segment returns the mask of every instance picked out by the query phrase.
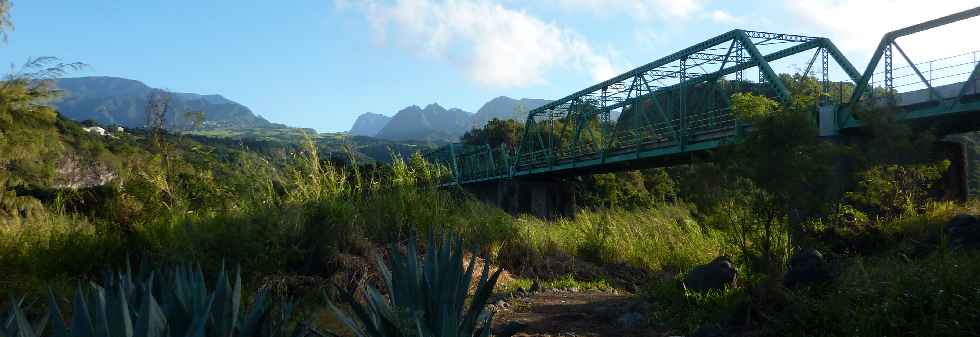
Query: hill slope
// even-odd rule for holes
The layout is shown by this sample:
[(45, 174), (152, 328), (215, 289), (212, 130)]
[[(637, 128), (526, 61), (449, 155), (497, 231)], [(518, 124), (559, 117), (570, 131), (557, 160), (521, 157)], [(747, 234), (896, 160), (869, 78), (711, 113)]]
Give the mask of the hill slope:
[(367, 136), (371, 137), (376, 136), (392, 118), (384, 115), (368, 112), (359, 116), (350, 130), (349, 133), (356, 136)]
[(471, 118), (471, 127), (483, 127), (486, 123), (495, 118), (503, 120), (510, 119), (521, 121), (527, 118), (527, 112), (551, 102), (550, 100), (540, 99), (533, 99), (523, 98), (519, 100), (504, 96), (500, 96), (491, 100), (483, 105)]
[[(63, 97), (52, 104), (65, 117), (78, 121), (91, 119), (105, 125), (119, 124), (129, 128), (145, 126), (145, 109), (148, 94), (155, 89), (139, 81), (114, 77), (80, 77), (58, 79), (55, 84), (64, 91)], [(203, 111), (207, 127), (245, 128), (253, 128), (278, 126), (253, 113), (248, 107), (218, 95), (203, 95), (191, 93), (174, 93), (170, 111), (166, 117), (168, 128), (184, 128), (192, 123), (182, 116), (184, 112), (195, 111)]]

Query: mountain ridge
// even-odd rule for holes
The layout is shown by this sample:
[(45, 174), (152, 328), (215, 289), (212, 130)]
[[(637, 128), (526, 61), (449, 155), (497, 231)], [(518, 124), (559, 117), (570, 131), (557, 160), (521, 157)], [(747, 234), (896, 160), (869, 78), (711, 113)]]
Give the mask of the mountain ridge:
[[(482, 127), (492, 119), (507, 119), (522, 120), (526, 118), (527, 112), (550, 102), (550, 100), (525, 98), (515, 99), (505, 96), (499, 96), (492, 99), (483, 105), (474, 113), (457, 108), (446, 109), (437, 103), (430, 103), (423, 108), (417, 105), (410, 105), (400, 110), (390, 117), (380, 114), (369, 112), (360, 115), (357, 119), (349, 132), (353, 135), (366, 135), (388, 140), (401, 141), (458, 141), (459, 137), (473, 128)], [(377, 131), (370, 135), (370, 127), (376, 127), (381, 124)]]
[[(90, 119), (105, 125), (116, 124), (131, 128), (145, 126), (145, 110), (148, 94), (159, 89), (151, 87), (140, 81), (126, 78), (107, 76), (87, 76), (55, 79), (55, 84), (65, 95), (51, 104), (65, 117), (79, 121)], [(283, 125), (270, 122), (242, 104), (229, 99), (219, 94), (204, 94), (173, 92), (170, 109), (166, 117), (167, 127), (173, 129), (187, 127), (194, 123), (182, 114), (186, 112), (199, 111), (204, 112), (204, 122), (206, 127), (229, 128), (249, 128), (286, 127)]]

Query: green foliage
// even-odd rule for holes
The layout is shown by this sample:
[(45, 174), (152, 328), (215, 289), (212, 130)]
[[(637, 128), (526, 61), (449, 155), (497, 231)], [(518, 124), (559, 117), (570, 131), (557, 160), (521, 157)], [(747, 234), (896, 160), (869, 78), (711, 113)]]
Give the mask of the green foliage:
[(938, 181), (949, 166), (949, 161), (943, 161), (936, 163), (909, 165), (882, 165), (873, 167), (857, 174), (858, 179), (856, 191), (846, 193), (845, 197), (848, 202), (880, 217), (888, 219), (896, 217), (913, 215), (921, 211)]
[(804, 291), (793, 295), (793, 306), (781, 314), (775, 322), (772, 335), (821, 336), (971, 336), (980, 330), (980, 309), (975, 305), (980, 299), (980, 288), (975, 277), (980, 274), (980, 256), (975, 252), (948, 255), (938, 254), (916, 260), (900, 256), (889, 256), (855, 259), (842, 273), (836, 286), (827, 294), (816, 294)]
[(700, 327), (711, 324), (719, 324), (736, 319), (732, 315), (746, 302), (748, 295), (743, 288), (727, 287), (722, 290), (712, 290), (705, 292), (688, 291), (679, 285), (679, 278), (671, 280), (657, 280), (644, 290), (643, 295), (648, 298), (653, 305), (652, 310), (652, 319), (665, 325), (679, 329), (681, 333), (692, 333)]
[(494, 148), (504, 145), (511, 149), (515, 148), (524, 130), (523, 123), (513, 120), (502, 120), (495, 118), (489, 121), (483, 128), (475, 128), (467, 132), (461, 137), (461, 141), (465, 144), (472, 145), (482, 145), (487, 144)]
[(609, 284), (609, 282), (601, 277), (593, 280), (584, 281), (576, 279), (573, 275), (565, 275), (555, 279), (545, 281), (543, 287), (546, 289), (567, 289), (590, 290), (607, 291), (615, 288)]
[(236, 272), (233, 285), (223, 267), (210, 291), (200, 268), (188, 266), (178, 266), (168, 270), (151, 272), (135, 275), (130, 271), (106, 274), (102, 286), (91, 282), (88, 286), (77, 285), (69, 322), (64, 319), (54, 292), (48, 294), (48, 315), (34, 324), (29, 324), (21, 307), (22, 300), (14, 299), (0, 335), (26, 337), (41, 336), (47, 323), (51, 322), (51, 336), (58, 337), (85, 337), (216, 336), (226, 337), (239, 336), (303, 336), (308, 334), (306, 326), (292, 322), (292, 304), (282, 304), (279, 313), (274, 312), (274, 307), (267, 291), (259, 291), (249, 311), (242, 303), (242, 282), (240, 273)]
[(732, 103), (735, 113), (752, 126), (752, 131), (744, 136), (742, 141), (719, 153), (719, 169), (715, 171), (724, 175), (722, 188), (728, 189), (708, 212), (710, 220), (728, 229), (730, 239), (740, 251), (739, 260), (753, 267), (749, 271), (773, 275), (780, 273), (794, 239), (798, 245), (803, 241), (803, 223), (830, 206), (825, 200), (832, 199), (832, 164), (841, 151), (834, 146), (818, 139), (816, 126), (811, 112), (818, 99), (807, 86), (799, 86), (791, 104), (781, 105), (767, 98), (748, 94), (733, 94)]
[(13, 24), (10, 17), (10, 10), (12, 6), (10, 0), (0, 0), (0, 41), (7, 43), (8, 31), (13, 29)]
[(410, 237), (404, 254), (400, 253), (397, 246), (391, 245), (391, 269), (387, 267), (379, 255), (377, 265), (388, 292), (388, 301), (376, 288), (366, 287), (367, 305), (359, 303), (353, 293), (344, 293), (344, 297), (352, 312), (347, 314), (328, 300), (328, 305), (358, 337), (393, 337), (398, 336), (437, 337), (490, 336), (492, 314), (484, 310), (502, 269), (490, 275), (489, 264), (484, 264), (484, 268), (475, 286), (475, 293), (467, 308), (466, 301), (473, 279), (476, 259), (472, 259), (464, 271), (462, 241), (450, 234), (437, 243), (434, 234), (430, 234), (427, 252), (423, 263), (418, 261), (415, 235)]

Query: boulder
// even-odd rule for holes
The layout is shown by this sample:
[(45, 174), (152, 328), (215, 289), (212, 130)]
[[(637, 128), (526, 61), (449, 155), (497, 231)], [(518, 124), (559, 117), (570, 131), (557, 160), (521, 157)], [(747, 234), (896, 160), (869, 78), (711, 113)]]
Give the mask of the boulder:
[(954, 217), (944, 225), (944, 232), (947, 238), (950, 247), (969, 247), (976, 248), (980, 247), (980, 219), (972, 215), (965, 214), (961, 214)]
[(791, 258), (789, 267), (784, 277), (784, 285), (788, 288), (793, 288), (815, 284), (829, 281), (831, 277), (828, 265), (822, 254), (817, 249), (806, 249), (798, 252)]
[(687, 275), (683, 281), (683, 285), (686, 289), (701, 292), (712, 290), (721, 290), (727, 285), (733, 284), (736, 278), (737, 271), (734, 265), (727, 256), (721, 256), (706, 264), (698, 266), (691, 270)]

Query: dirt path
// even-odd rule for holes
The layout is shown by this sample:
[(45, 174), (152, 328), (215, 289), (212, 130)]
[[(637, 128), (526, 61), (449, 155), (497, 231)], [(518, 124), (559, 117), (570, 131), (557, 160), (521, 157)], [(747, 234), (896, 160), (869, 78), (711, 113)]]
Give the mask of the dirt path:
[(495, 336), (527, 336), (572, 337), (585, 336), (596, 337), (615, 336), (620, 337), (661, 336), (665, 335), (651, 330), (647, 321), (648, 309), (645, 303), (637, 299), (633, 295), (612, 291), (595, 291), (553, 290), (549, 289), (530, 294), (520, 291), (495, 302), (492, 307), (496, 312), (493, 331)]

